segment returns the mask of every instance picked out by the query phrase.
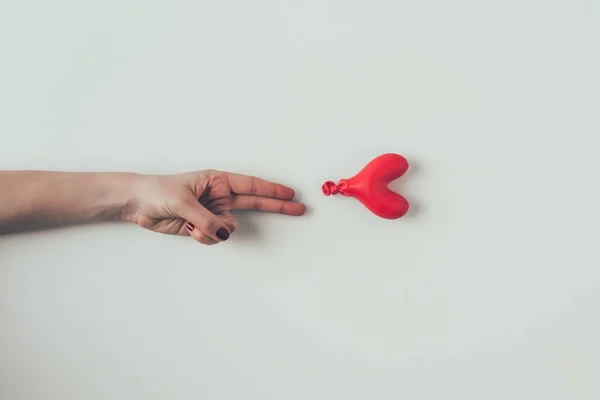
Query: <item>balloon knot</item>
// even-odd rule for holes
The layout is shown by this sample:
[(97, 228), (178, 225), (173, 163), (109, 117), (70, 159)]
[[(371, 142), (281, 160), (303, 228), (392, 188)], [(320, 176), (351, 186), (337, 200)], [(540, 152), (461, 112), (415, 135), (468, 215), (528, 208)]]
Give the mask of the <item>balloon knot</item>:
[(327, 181), (322, 185), (322, 189), (323, 193), (327, 196), (332, 195), (334, 195), (338, 193), (338, 186), (332, 181)]

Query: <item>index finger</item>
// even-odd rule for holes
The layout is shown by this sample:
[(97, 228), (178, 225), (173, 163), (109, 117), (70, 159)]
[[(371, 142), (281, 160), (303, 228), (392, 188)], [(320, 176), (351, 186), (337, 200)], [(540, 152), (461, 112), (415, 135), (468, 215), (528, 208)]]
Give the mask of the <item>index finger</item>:
[(228, 173), (228, 180), (231, 188), (234, 193), (244, 195), (250, 195), (264, 197), (276, 198), (286, 200), (294, 199), (295, 193), (292, 188), (276, 183), (260, 179), (256, 177), (232, 173)]

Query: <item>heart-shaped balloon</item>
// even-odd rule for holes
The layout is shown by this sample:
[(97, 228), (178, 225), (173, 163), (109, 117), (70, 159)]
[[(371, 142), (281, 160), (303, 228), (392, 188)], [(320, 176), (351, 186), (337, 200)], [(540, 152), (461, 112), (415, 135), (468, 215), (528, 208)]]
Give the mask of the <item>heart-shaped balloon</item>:
[(356, 175), (348, 179), (341, 179), (337, 185), (331, 181), (327, 181), (322, 187), (323, 193), (327, 196), (339, 193), (345, 196), (350, 196), (356, 198), (372, 212), (380, 217), (388, 219), (396, 219), (405, 215), (409, 207), (408, 201), (402, 196), (388, 188), (389, 183), (403, 175), (409, 167), (407, 160), (399, 154), (388, 153), (378, 156), (370, 162)]

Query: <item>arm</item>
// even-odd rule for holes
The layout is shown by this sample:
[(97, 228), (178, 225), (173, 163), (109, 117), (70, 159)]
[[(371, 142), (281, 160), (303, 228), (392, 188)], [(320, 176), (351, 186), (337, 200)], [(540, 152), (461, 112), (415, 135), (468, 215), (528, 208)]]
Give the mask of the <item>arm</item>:
[(0, 234), (67, 225), (106, 221), (115, 221), (124, 219), (134, 204), (133, 183), (136, 175), (125, 173), (77, 173), (34, 171), (0, 171)]
[(304, 204), (293, 201), (295, 194), (294, 190), (283, 185), (248, 176), (213, 170), (206, 170), (172, 175), (142, 175), (130, 173), (85, 173), (30, 171), (0, 171), (0, 234), (76, 224), (121, 220), (136, 223), (142, 227), (159, 233), (191, 236), (200, 243), (209, 245), (225, 241), (235, 230), (238, 224), (230, 211), (237, 209), (251, 209), (297, 216), (303, 215), (306, 210)]

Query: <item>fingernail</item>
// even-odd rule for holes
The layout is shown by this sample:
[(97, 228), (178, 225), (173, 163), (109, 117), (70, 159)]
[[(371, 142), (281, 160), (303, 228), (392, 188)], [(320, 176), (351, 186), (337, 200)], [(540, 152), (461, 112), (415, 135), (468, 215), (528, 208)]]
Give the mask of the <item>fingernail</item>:
[(220, 239), (224, 241), (228, 239), (230, 235), (229, 231), (225, 228), (221, 228), (216, 232), (216, 236)]
[(196, 228), (195, 227), (192, 223), (188, 222), (185, 226), (187, 230), (191, 232), (192, 231)]

